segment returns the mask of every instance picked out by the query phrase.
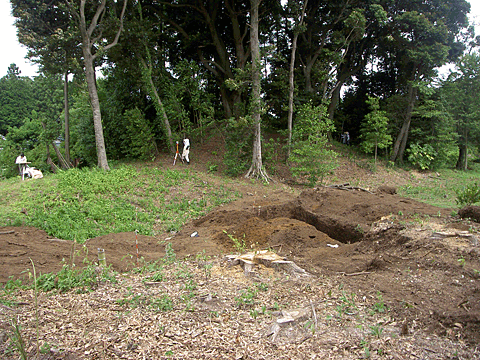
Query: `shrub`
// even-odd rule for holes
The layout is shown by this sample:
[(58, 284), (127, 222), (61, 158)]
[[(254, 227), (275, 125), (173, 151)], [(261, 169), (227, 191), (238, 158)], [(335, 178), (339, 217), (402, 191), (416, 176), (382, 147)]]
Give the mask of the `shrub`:
[(315, 106), (309, 103), (302, 106), (298, 112), (297, 116), (297, 120), (292, 133), (292, 148), (289, 160), (293, 165), (291, 169), (294, 177), (307, 176), (310, 187), (315, 186), (318, 181), (323, 182), (325, 175), (331, 171), (337, 166), (335, 160), (338, 154), (330, 149), (327, 136), (328, 132), (334, 131), (334, 127), (333, 123), (326, 115), (326, 109), (325, 105)]
[(475, 183), (473, 184), (467, 185), (466, 187), (461, 190), (455, 190), (457, 198), (456, 203), (461, 207), (465, 206), (469, 206), (476, 203), (480, 201), (480, 187)]
[(431, 145), (427, 144), (421, 145), (417, 143), (411, 145), (407, 151), (409, 155), (408, 156), (408, 161), (413, 165), (420, 168), (422, 170), (426, 170), (431, 168), (432, 164), (435, 159), (436, 155), (437, 155), (435, 149)]

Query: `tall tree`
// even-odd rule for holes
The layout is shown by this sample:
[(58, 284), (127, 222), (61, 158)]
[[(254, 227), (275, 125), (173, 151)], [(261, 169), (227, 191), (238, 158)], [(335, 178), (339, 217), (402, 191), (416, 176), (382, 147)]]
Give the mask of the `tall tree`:
[[(79, 6), (72, 0), (66, 0), (69, 10), (76, 20), (80, 31), (82, 41), (81, 45), (83, 56), (87, 86), (92, 108), (95, 133), (95, 139), (98, 161), (98, 167), (105, 170), (109, 170), (108, 162), (105, 148), (99, 98), (96, 84), (95, 61), (103, 53), (117, 44), (123, 28), (123, 22), (127, 1), (128, 0), (124, 0), (118, 20), (117, 30), (112, 41), (106, 44), (104, 31), (107, 27), (107, 18), (112, 12), (115, 13), (115, 7), (116, 3), (112, 3), (112, 9), (107, 9), (107, 0), (102, 0), (98, 3), (90, 8), (86, 9), (86, 4), (87, 0), (80, 0)], [(90, 19), (86, 19), (89, 14), (93, 14)], [(109, 26), (114, 26), (110, 22)]]
[(459, 32), (468, 25), (467, 13), (470, 9), (470, 4), (465, 0), (455, 0), (426, 2), (419, 0), (411, 0), (392, 3), (387, 2), (385, 6), (389, 15), (388, 35), (384, 38), (390, 45), (390, 49), (396, 54), (398, 70), (402, 75), (400, 79), (403, 85), (403, 89), (407, 102), (402, 125), (394, 143), (390, 161), (402, 161), (407, 143), (413, 113), (418, 94), (418, 87), (421, 83), (435, 75), (434, 69), (443, 65), (459, 56), (459, 47), (455, 39)]
[(27, 56), (34, 62), (39, 64), (41, 72), (45, 74), (64, 74), (64, 134), (65, 156), (66, 161), (70, 164), (70, 141), (68, 89), (69, 75), (80, 71), (81, 49), (77, 46), (80, 41), (78, 30), (65, 6), (65, 2), (61, 0), (50, 1), (42, 0), (10, 0), (12, 5), (12, 13), (16, 19), (15, 23), (19, 42), (27, 47), (28, 51)]
[(458, 136), (458, 156), (456, 168), (460, 170), (467, 170), (468, 166), (468, 151), (469, 145), (480, 145), (480, 128), (479, 124), (480, 114), (480, 94), (478, 90), (480, 87), (480, 54), (474, 53), (465, 55), (456, 63), (456, 71), (452, 72), (443, 85), (442, 88), (443, 97), (446, 102), (446, 107), (456, 121), (457, 132)]
[[(292, 45), (290, 62), (289, 77), (289, 84), (288, 111), (288, 117), (287, 122), (288, 130), (287, 153), (287, 158), (289, 157), (290, 153), (292, 137), (293, 125), (293, 112), (294, 110), (293, 105), (294, 101), (293, 100), (295, 87), (294, 85), (295, 61), (297, 45), (298, 37), (303, 28), (303, 24), (308, 0), (304, 0), (303, 5), (301, 5), (299, 12), (299, 18), (298, 23), (294, 24)], [(293, 2), (294, 4), (298, 4), (297, 2)]]
[(365, 116), (362, 128), (362, 136), (361, 134), (362, 141), (361, 146), (365, 152), (369, 153), (374, 149), (375, 163), (376, 166), (378, 148), (383, 149), (390, 145), (392, 141), (391, 135), (388, 132), (388, 118), (385, 111), (380, 110), (379, 98), (374, 97), (368, 97), (367, 103), (372, 111)]
[[(139, 60), (143, 82), (147, 92), (154, 102), (154, 106), (158, 116), (162, 118), (163, 122), (163, 126), (167, 142), (171, 153), (175, 153), (175, 150), (172, 136), (172, 132), (169, 119), (165, 110), (163, 102), (158, 92), (154, 82), (153, 71), (153, 63), (149, 47), (145, 40), (146, 31), (142, 30), (144, 35), (141, 40), (144, 50), (144, 56), (141, 54), (136, 54)], [(140, 20), (140, 24), (144, 23), (141, 5), (139, 1), (138, 8)]]
[(21, 76), (21, 71), (15, 64), (11, 64), (8, 69), (6, 75), (0, 79), (0, 135), (7, 135), (9, 127), (17, 127), (22, 125), (26, 119), (31, 115), (31, 111), (35, 109), (35, 105), (33, 91), (33, 80), (27, 77)]
[[(171, 0), (162, 2), (155, 15), (161, 17), (175, 41), (171, 43), (170, 60), (173, 64), (184, 59), (193, 60), (202, 64), (205, 69), (212, 75), (216, 83), (216, 92), (222, 104), (226, 118), (244, 116), (245, 102), (248, 100), (243, 88), (229, 87), (225, 81), (235, 78), (237, 73), (245, 70), (251, 55), (251, 48), (249, 44), (249, 35), (250, 27), (249, 20), (251, 5), (249, 1), (241, 0), (182, 0), (176, 1)], [(265, 21), (273, 21), (272, 13), (278, 13), (281, 9), (280, 0), (263, 0), (260, 4), (260, 12), (265, 13)]]
[(258, 177), (268, 182), (268, 176), (263, 168), (262, 160), (261, 133), (261, 81), (260, 58), (259, 33), (259, 12), (260, 0), (251, 0), (251, 17), (250, 42), (252, 57), (252, 90), (251, 111), (253, 119), (254, 129), (254, 137), (253, 146), (252, 165), (244, 177)]

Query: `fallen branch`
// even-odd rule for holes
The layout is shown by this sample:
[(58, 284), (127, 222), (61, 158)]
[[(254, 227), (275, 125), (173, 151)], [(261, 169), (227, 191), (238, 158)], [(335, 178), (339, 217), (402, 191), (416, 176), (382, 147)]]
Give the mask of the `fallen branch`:
[(372, 273), (368, 271), (362, 271), (364, 272), (350, 273), (340, 272), (339, 274), (346, 276), (355, 276), (367, 274), (368, 274)]
[(16, 232), (13, 230), (10, 231), (8, 231), (0, 232), (0, 235), (7, 234), (11, 234)]
[(363, 188), (356, 186), (350, 186), (349, 182), (344, 184), (330, 185), (324, 187), (333, 188), (334, 188), (342, 190), (358, 190), (370, 193), (370, 194), (374, 194), (374, 193), (364, 188)]

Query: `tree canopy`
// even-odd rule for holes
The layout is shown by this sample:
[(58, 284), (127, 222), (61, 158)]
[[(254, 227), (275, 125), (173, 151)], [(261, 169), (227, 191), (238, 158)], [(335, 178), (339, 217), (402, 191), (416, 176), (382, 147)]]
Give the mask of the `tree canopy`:
[[(95, 152), (98, 167), (108, 169), (107, 158), (151, 158), (163, 150), (173, 151), (173, 142), (187, 136), (203, 142), (212, 131), (221, 131), (227, 151), (224, 159), (235, 169), (264, 175), (261, 158), (271, 156), (262, 149), (262, 134), (290, 132), (284, 143), (301, 154), (298, 135), (292, 137), (292, 131), (304, 116), (305, 105), (322, 111), (322, 119), (330, 119), (327, 134), (330, 143), (349, 130), (354, 146), (362, 141), (366, 150), (383, 146), (392, 161), (402, 162), (406, 153), (431, 147), (434, 160), (428, 166), (448, 165), (453, 155), (462, 163), (467, 150), (477, 152), (477, 98), (460, 94), (475, 85), (479, 65), (474, 54), (479, 42), (468, 22), (469, 2), (465, 0), (353, 0), (263, 1), (227, 0), (123, 1), (101, 0), (11, 0), (19, 41), (29, 49), (29, 57), (40, 65), (43, 80), (23, 78), (14, 64), (0, 83), (0, 133), (9, 139), (20, 128), (43, 116), (46, 124), (55, 125), (55, 137), (65, 139), (66, 158), (84, 158), (91, 166)], [(39, 99), (49, 108), (46, 98), (35, 98), (35, 86), (48, 86), (45, 77), (64, 75), (64, 110), (38, 110)], [(438, 68), (448, 63), (457, 65), (457, 71), (444, 82), (438, 80)], [(449, 146), (448, 154), (437, 149), (435, 137)], [(324, 138), (308, 142), (309, 147), (325, 148)], [(58, 81), (49, 85), (58, 90)], [(54, 136), (47, 126), (50, 141)], [(373, 134), (378, 130), (382, 138)]]

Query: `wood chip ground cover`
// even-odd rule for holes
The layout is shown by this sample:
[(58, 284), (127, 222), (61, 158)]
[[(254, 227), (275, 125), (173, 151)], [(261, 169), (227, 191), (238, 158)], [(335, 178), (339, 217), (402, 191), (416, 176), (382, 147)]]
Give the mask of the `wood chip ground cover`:
[[(95, 292), (83, 294), (52, 294), (40, 293), (38, 301), (40, 344), (47, 343), (51, 350), (43, 358), (91, 359), (112, 358), (128, 359), (195, 358), (267, 359), (276, 358), (358, 359), (370, 354), (371, 358), (399, 359), (418, 358), (426, 359), (455, 358), (472, 358), (477, 355), (464, 343), (455, 339), (427, 334), (416, 321), (411, 322), (405, 334), (404, 325), (392, 317), (388, 308), (382, 306), (382, 297), (360, 296), (339, 285), (340, 277), (319, 276), (308, 278), (293, 278), (287, 273), (279, 273), (258, 264), (254, 273), (247, 277), (239, 266), (230, 266), (223, 258), (210, 259), (211, 268), (206, 279), (204, 265), (194, 260), (166, 266), (164, 270), (165, 278), (160, 282), (148, 282), (150, 273), (135, 275), (117, 275), (118, 284), (102, 283)], [(1, 314), (3, 326), (13, 317), (17, 317), (23, 328), (28, 353), (35, 354), (36, 332), (34, 291), (27, 291), (11, 300), (25, 304), (15, 309), (2, 307)], [(269, 331), (281, 316), (280, 310), (307, 309), (308, 317), (286, 324), (273, 342)], [(155, 309), (154, 303), (166, 297), (172, 301), (172, 308), (167, 310)], [(241, 299), (248, 290), (253, 291), (252, 304), (242, 304)], [(3, 343), (3, 353), (7, 354), (8, 340)]]

